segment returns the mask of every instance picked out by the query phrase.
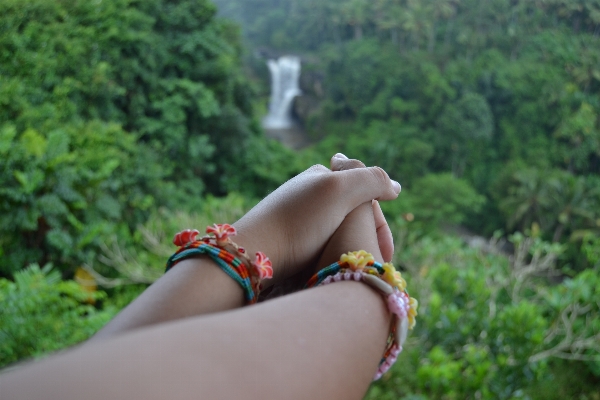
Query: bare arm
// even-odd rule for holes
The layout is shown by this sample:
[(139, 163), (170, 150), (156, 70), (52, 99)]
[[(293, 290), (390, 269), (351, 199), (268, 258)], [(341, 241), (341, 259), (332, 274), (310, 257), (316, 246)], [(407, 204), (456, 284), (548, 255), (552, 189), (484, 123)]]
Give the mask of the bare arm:
[(0, 394), (3, 399), (122, 399), (189, 399), (193, 398), (228, 399), (242, 398), (247, 399), (281, 398), (292, 399), (360, 399), (365, 393), (379, 362), (385, 343), (390, 317), (380, 296), (365, 285), (355, 282), (342, 282), (309, 290), (243, 309), (159, 325), (84, 346), (40, 362), (21, 367), (0, 377)]
[[(270, 257), (273, 263), (275, 283), (311, 265), (315, 265), (327, 242), (348, 214), (358, 206), (375, 198), (394, 199), (400, 190), (398, 183), (391, 181), (385, 172), (377, 167), (367, 168), (357, 160), (341, 159), (334, 157), (331, 164), (333, 172), (323, 166), (314, 166), (283, 185), (262, 201), (235, 224), (239, 234), (234, 241), (248, 250), (249, 255), (260, 249)], [(156, 282), (91, 339), (93, 341), (154, 324), (183, 318), (233, 309), (243, 305), (243, 293), (240, 287), (224, 273), (206, 256), (181, 262)], [(379, 208), (375, 221), (384, 221), (378, 223), (377, 229), (386, 222)], [(393, 250), (389, 233), (386, 256), (389, 260)], [(373, 219), (373, 213), (368, 211), (369, 218)], [(332, 261), (340, 256), (332, 255)], [(267, 285), (274, 282), (266, 281)]]
[(220, 269), (207, 255), (202, 257), (184, 260), (153, 284), (95, 335), (91, 340), (104, 339), (134, 329), (159, 323), (237, 308), (244, 304), (243, 292), (240, 286)]
[[(3, 399), (44, 399), (49, 398), (128, 399), (133, 398), (156, 399), (186, 399), (190, 398), (231, 399), (237, 398), (252, 399), (276, 398), (297, 399), (359, 399), (363, 397), (381, 359), (391, 319), (383, 300), (376, 292), (360, 282), (339, 282), (241, 309), (157, 325), (86, 345), (37, 363), (26, 365), (0, 377), (0, 393)], [(351, 212), (328, 243), (321, 261), (326, 263), (337, 259), (342, 252), (362, 248), (373, 253), (376, 259), (381, 260), (372, 208), (369, 201)]]

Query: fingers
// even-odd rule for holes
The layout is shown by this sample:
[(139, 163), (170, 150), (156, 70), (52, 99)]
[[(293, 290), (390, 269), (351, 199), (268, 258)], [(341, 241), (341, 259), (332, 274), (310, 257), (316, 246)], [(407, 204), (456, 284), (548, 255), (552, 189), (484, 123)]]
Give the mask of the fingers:
[(353, 199), (353, 207), (373, 199), (386, 200), (392, 200), (396, 198), (401, 191), (401, 187), (399, 183), (390, 179), (386, 172), (382, 169), (378, 167), (366, 167), (360, 160), (350, 159), (338, 152), (330, 161), (331, 171), (341, 172), (335, 176), (341, 180), (341, 191), (355, 197)]
[(335, 154), (330, 161), (331, 171), (339, 171), (355, 169), (360, 168), (365, 168), (365, 164), (359, 160), (353, 159), (349, 159), (344, 155), (340, 153)]
[[(393, 236), (382, 211), (378, 201), (374, 200), (372, 202), (372, 208), (380, 251), (385, 262), (389, 262), (392, 260), (394, 249), (393, 240)], [(330, 161), (331, 171), (336, 171), (336, 172), (361, 168), (365, 168), (365, 165), (359, 160), (353, 159), (349, 159), (344, 155), (340, 153), (335, 154)]]
[(400, 187), (399, 183), (392, 181), (384, 170), (378, 167), (368, 167), (349, 170), (343, 170), (330, 175), (334, 176), (335, 184), (338, 185), (335, 189), (344, 194), (345, 205), (347, 206), (347, 213), (360, 204), (374, 200), (391, 200), (396, 199), (400, 191)]
[[(381, 168), (375, 167), (365, 168), (363, 164), (349, 160), (342, 155), (337, 155), (331, 162), (336, 173), (321, 165), (315, 165), (285, 183), (262, 200), (239, 220), (234, 223), (238, 233), (235, 242), (250, 250), (261, 250), (267, 254), (277, 268), (277, 280), (293, 275), (316, 261), (324, 246), (351, 211), (366, 202), (372, 219), (373, 229), (373, 240), (377, 241), (372, 203), (372, 199), (387, 200), (396, 199), (400, 190), (400, 185), (393, 182)], [(361, 168), (349, 169), (357, 166)]]
[(384, 261), (387, 262), (391, 262), (393, 257), (394, 251), (393, 236), (391, 231), (382, 211), (378, 201), (374, 200), (372, 202), (373, 213), (378, 242), (380, 251)]
[(362, 249), (372, 254), (377, 261), (384, 260), (380, 252), (380, 248), (377, 242), (376, 230), (374, 221), (373, 208), (371, 203), (367, 202), (360, 205), (350, 212), (328, 242), (317, 264), (317, 271), (323, 268), (339, 259), (341, 254)]
[[(375, 219), (373, 213), (373, 208), (370, 203), (363, 203), (353, 210), (349, 214), (342, 224), (339, 231), (343, 233), (343, 238), (338, 238), (345, 248), (343, 252), (354, 251), (358, 249), (363, 249), (372, 254), (376, 260), (384, 259), (380, 253), (380, 246), (374, 233), (376, 232)], [(364, 231), (366, 234), (361, 233), (357, 234), (356, 230), (350, 229), (344, 229), (345, 224), (356, 227), (360, 227), (360, 231)]]

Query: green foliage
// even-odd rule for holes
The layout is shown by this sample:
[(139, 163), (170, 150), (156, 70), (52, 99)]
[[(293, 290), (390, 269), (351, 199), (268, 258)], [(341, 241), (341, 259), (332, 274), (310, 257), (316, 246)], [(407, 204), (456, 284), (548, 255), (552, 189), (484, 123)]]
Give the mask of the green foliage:
[(428, 232), (444, 226), (463, 223), (468, 217), (476, 214), (485, 202), (485, 198), (477, 193), (466, 180), (456, 178), (450, 174), (429, 174), (419, 179), (409, 188), (404, 187), (400, 197), (394, 202), (382, 202), (381, 206), (385, 213), (393, 220), (402, 214), (411, 224), (411, 230), (424, 232)]
[(24, 1), (9, 0), (0, 3), (0, 145), (0, 240), (0, 275), (7, 276), (31, 263), (53, 261), (68, 274), (78, 266), (93, 259), (100, 244), (118, 230), (133, 229), (147, 218), (150, 209), (163, 206), (191, 209), (201, 204), (204, 190), (220, 195), (236, 187), (250, 196), (261, 196), (295, 171), (294, 166), (286, 169), (273, 168), (274, 164), (287, 165), (275, 156), (268, 158), (258, 156), (263, 152), (280, 153), (280, 148), (261, 139), (250, 100), (252, 92), (241, 72), (239, 34), (232, 24), (215, 18), (215, 7), (206, 0), (153, 1), (106, 0), (101, 2), (28, 0)]
[(567, 116), (559, 125), (555, 133), (555, 137), (561, 140), (557, 150), (557, 157), (562, 158), (564, 165), (569, 166), (572, 170), (584, 173), (590, 169), (590, 161), (600, 156), (600, 130), (598, 127), (598, 114), (594, 107), (584, 101), (572, 114)]
[(508, 228), (514, 228), (525, 229), (535, 224), (541, 228), (543, 232), (552, 233), (552, 241), (559, 241), (565, 236), (571, 235), (575, 240), (597, 228), (597, 221), (600, 216), (598, 212), (600, 204), (600, 193), (596, 178), (591, 176), (576, 176), (560, 170), (540, 170), (532, 168), (518, 169), (498, 184), (501, 189), (494, 195), (499, 201), (499, 207), (506, 217)]
[(260, 137), (251, 141), (245, 150), (244, 159), (244, 167), (222, 177), (223, 187), (227, 188), (227, 193), (234, 195), (238, 193), (245, 195), (250, 199), (260, 197), (276, 189), (284, 182), (303, 171), (308, 166), (303, 156), (286, 147), (276, 140)]
[[(119, 123), (127, 132), (133, 132), (154, 151), (164, 157), (162, 163), (178, 180), (203, 178), (209, 180), (231, 171), (231, 160), (236, 160), (252, 135), (250, 93), (239, 68), (239, 47), (234, 26), (214, 18), (215, 6), (204, 0), (131, 2), (124, 0), (115, 0), (92, 3), (73, 0), (65, 2), (29, 0), (3, 2), (0, 11), (5, 29), (0, 41), (5, 50), (0, 59), (0, 70), (10, 83), (3, 97), (5, 106), (0, 111), (3, 120), (14, 121), (19, 131), (32, 127), (44, 133), (49, 124), (61, 126), (74, 118), (97, 119)], [(190, 159), (189, 165), (172, 161)], [(194, 195), (201, 194), (202, 186), (198, 185)], [(218, 181), (211, 189), (222, 190)]]
[(594, 267), (600, 267), (600, 237), (596, 237), (591, 234), (584, 239), (584, 243), (582, 247), (582, 250), (590, 264)]
[(316, 152), (323, 155), (332, 155), (338, 152), (342, 152), (349, 157), (359, 159), (369, 165), (378, 165), (387, 171), (389, 175), (400, 181), (405, 186), (409, 186), (418, 178), (426, 174), (428, 170), (427, 164), (434, 152), (433, 146), (425, 140), (419, 132), (396, 121), (389, 121), (373, 120), (366, 129), (359, 134), (346, 132), (339, 135), (331, 135), (316, 145)]
[(23, 358), (36, 357), (80, 342), (91, 336), (115, 314), (109, 311), (99, 311), (89, 303), (105, 299), (105, 293), (86, 291), (75, 281), (62, 281), (60, 273), (52, 269), (50, 263), (41, 269), (36, 263), (15, 274), (13, 282), (0, 277), (0, 301), (2, 305), (0, 312), (0, 368)]
[(485, 150), (486, 145), (491, 141), (494, 129), (494, 118), (487, 100), (481, 95), (477, 93), (464, 93), (460, 98), (448, 104), (441, 113), (437, 122), (438, 148), (439, 153), (451, 156), (444, 162), (445, 166), (459, 176), (463, 174), (467, 164), (474, 164), (481, 161), (480, 152)]
[(98, 236), (111, 231), (111, 225), (125, 220), (133, 224), (140, 220), (140, 216), (155, 204), (154, 196), (143, 189), (144, 181), (156, 181), (161, 175), (155, 167), (141, 169), (143, 150), (136, 146), (135, 137), (123, 131), (118, 125), (95, 121), (87, 123), (70, 124), (51, 130), (45, 135), (31, 128), (19, 134), (14, 125), (6, 124), (0, 129), (0, 139), (11, 151), (2, 151), (0, 164), (7, 173), (0, 176), (0, 207), (2, 214), (0, 221), (0, 248), (4, 256), (0, 260), (0, 271), (6, 273), (16, 271), (24, 265), (43, 259), (51, 259), (74, 265), (79, 260), (85, 259), (86, 253), (95, 242)]
[(354, 1), (260, 0), (216, 1), (222, 14), (240, 21), (251, 46), (273, 52), (296, 52), (303, 55), (303, 70), (309, 69), (324, 89), (320, 95), (315, 94), (309, 79), (302, 89), (322, 99), (320, 108), (310, 118), (307, 125), (312, 137), (324, 139), (316, 148), (327, 153), (341, 151), (370, 165), (380, 165), (408, 189), (427, 173), (450, 173), (465, 180), (488, 201), (466, 224), (481, 233), (490, 235), (497, 229), (524, 230), (536, 221), (546, 239), (564, 242), (578, 236), (567, 256), (575, 265), (582, 262), (575, 255), (582, 232), (597, 229), (594, 190), (598, 185), (592, 178), (600, 169), (599, 112), (600, 108), (600, 38), (597, 34), (598, 2), (545, 1), (538, 4), (500, 0), (485, 2), (467, 0), (458, 2), (445, 0), (414, 1), (396, 0)]
[(427, 276), (431, 283), (427, 312), (423, 319), (427, 340), (435, 345), (427, 357), (431, 362), (424, 363), (417, 372), (421, 389), (440, 397), (446, 392), (449, 398), (462, 398), (483, 389), (481, 395), (485, 398), (507, 398), (533, 378), (537, 366), (528, 366), (527, 358), (537, 350), (542, 342), (547, 323), (542, 316), (541, 309), (535, 304), (525, 300), (513, 304), (498, 297), (507, 295), (499, 287), (490, 286), (490, 279), (507, 278), (506, 261), (490, 258), (484, 272), (478, 270), (476, 255), (465, 250), (448, 264), (448, 256), (443, 255), (439, 263), (428, 268)]
[[(577, 360), (583, 354), (591, 360), (599, 358), (597, 317), (600, 310), (594, 300), (598, 298), (598, 273), (590, 270), (554, 286), (548, 286), (534, 276), (561, 252), (561, 247), (517, 234), (513, 240), (516, 247), (514, 258), (510, 259), (500, 253), (485, 253), (465, 246), (459, 240), (448, 237), (436, 240), (428, 237), (405, 244), (397, 256), (397, 263), (408, 269), (407, 277), (412, 296), (419, 298), (420, 303), (416, 329), (395, 366), (382, 380), (371, 387), (366, 399), (394, 398), (447, 399), (480, 398), (485, 399), (510, 399), (565, 398), (555, 393), (539, 398), (534, 389), (555, 382), (554, 374), (562, 374), (555, 368), (566, 364), (556, 361), (556, 357)], [(588, 385), (578, 386), (571, 381), (560, 387), (558, 392), (578, 398), (584, 393), (591, 395), (598, 392)], [(567, 326), (562, 323), (566, 320), (573, 322)]]
[(119, 293), (119, 304), (130, 298), (131, 293), (127, 292), (121, 293), (123, 285), (147, 285), (152, 283), (163, 275), (166, 261), (174, 252), (172, 241), (173, 236), (179, 231), (193, 227), (202, 229), (215, 223), (234, 222), (240, 218), (254, 205), (252, 200), (246, 199), (240, 195), (232, 192), (227, 197), (219, 198), (207, 196), (201, 205), (194, 212), (187, 212), (182, 210), (174, 211), (162, 208), (152, 211), (145, 224), (140, 224), (132, 234), (129, 230), (123, 230), (102, 242), (100, 255), (96, 264), (85, 267), (94, 276), (100, 285), (113, 288)]

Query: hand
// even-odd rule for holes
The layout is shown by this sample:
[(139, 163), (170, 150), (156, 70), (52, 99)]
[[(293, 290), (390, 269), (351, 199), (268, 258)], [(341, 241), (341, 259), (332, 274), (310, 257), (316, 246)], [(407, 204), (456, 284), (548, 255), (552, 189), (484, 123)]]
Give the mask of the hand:
[(367, 202), (362, 204), (349, 213), (340, 226), (328, 242), (313, 272), (316, 272), (326, 267), (339, 260), (343, 254), (353, 251), (364, 250), (372, 254), (376, 261), (382, 262), (383, 258), (378, 241), (373, 210), (372, 202)]
[[(393, 237), (377, 200), (370, 202), (363, 203), (347, 215), (343, 222), (328, 242), (316, 266), (315, 272), (339, 260), (342, 254), (352, 251), (364, 250), (372, 254), (377, 261), (390, 262), (393, 256)], [(341, 171), (366, 167), (360, 160), (349, 159), (343, 154), (338, 153), (331, 160), (331, 171)]]
[(274, 273), (273, 282), (264, 282), (268, 285), (278, 282), (306, 268), (317, 261), (329, 239), (352, 210), (364, 203), (370, 203), (373, 199), (382, 200), (391, 200), (396, 198), (400, 190), (400, 185), (390, 179), (383, 169), (376, 167), (350, 169), (333, 172), (322, 165), (316, 165), (288, 181), (264, 199), (234, 225), (239, 233), (234, 239), (238, 244), (245, 247), (250, 255), (257, 250), (263, 251), (273, 262)]
[[(380, 252), (385, 262), (391, 262), (393, 257), (394, 250), (393, 237), (391, 231), (379, 204), (378, 200), (372, 200), (372, 214), (374, 218), (375, 225)], [(331, 158), (331, 171), (340, 171), (366, 167), (360, 160), (352, 159), (348, 159), (345, 155), (338, 153)], [(368, 213), (368, 211), (364, 211), (363, 212)]]

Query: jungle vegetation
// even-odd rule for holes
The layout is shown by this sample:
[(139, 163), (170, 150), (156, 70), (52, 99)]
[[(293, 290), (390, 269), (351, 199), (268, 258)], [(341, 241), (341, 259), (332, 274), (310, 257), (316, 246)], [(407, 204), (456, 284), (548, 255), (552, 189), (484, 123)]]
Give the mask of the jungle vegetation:
[[(368, 392), (367, 399), (600, 399), (600, 0), (218, 0), (216, 6), (207, 0), (0, 0), (0, 319), (0, 367), (84, 341), (162, 273), (172, 234), (183, 228), (232, 221), (285, 180), (314, 163), (326, 163), (335, 151), (382, 167), (404, 186), (399, 200), (383, 205), (396, 239), (396, 260), (421, 304), (417, 327), (396, 367)], [(302, 96), (296, 100), (295, 114), (313, 144), (296, 152), (265, 136), (260, 125), (270, 89), (265, 57), (291, 53), (302, 57)], [(486, 239), (484, 244), (473, 248), (455, 234), (467, 230)]]

